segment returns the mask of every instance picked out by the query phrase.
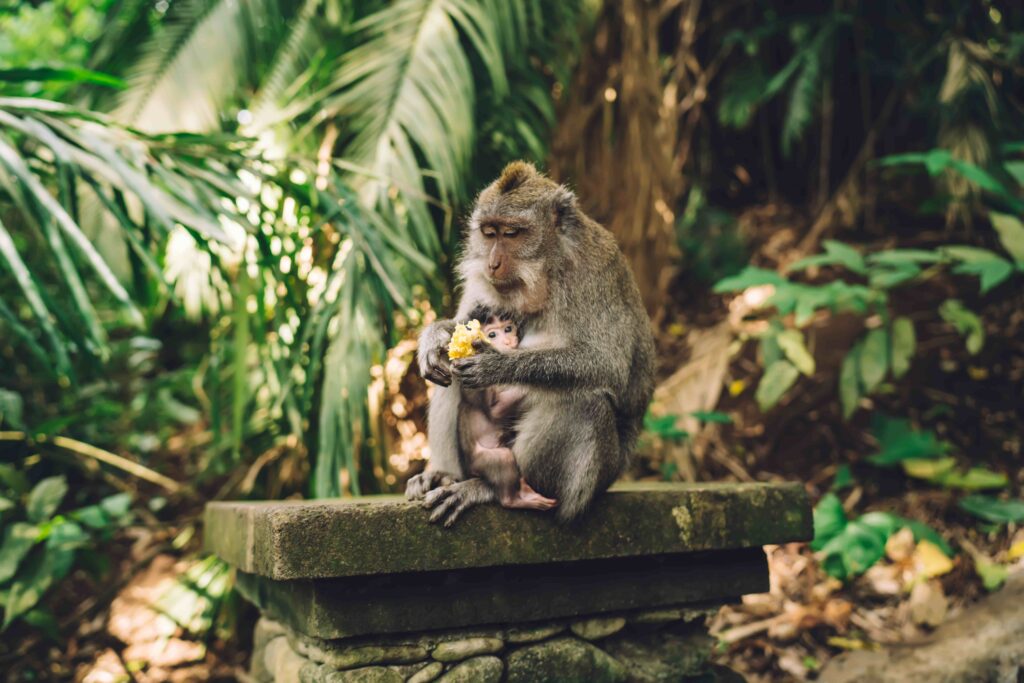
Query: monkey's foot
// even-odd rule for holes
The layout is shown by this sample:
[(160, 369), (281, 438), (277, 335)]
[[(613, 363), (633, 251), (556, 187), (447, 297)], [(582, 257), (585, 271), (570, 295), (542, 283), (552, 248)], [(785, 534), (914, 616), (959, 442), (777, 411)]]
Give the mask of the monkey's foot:
[(422, 500), (429, 492), (437, 490), (441, 487), (446, 487), (457, 481), (457, 477), (441, 471), (429, 471), (429, 470), (414, 476), (408, 480), (406, 490), (406, 496), (407, 500)]
[(520, 490), (509, 499), (501, 501), (502, 506), (514, 509), (528, 509), (546, 511), (558, 506), (558, 501), (554, 499), (548, 498), (537, 492), (528, 484), (524, 478), (520, 478)]
[(474, 478), (432, 490), (424, 496), (423, 503), (425, 507), (432, 509), (429, 521), (433, 523), (442, 523), (444, 527), (450, 528), (465, 510), (475, 505), (492, 501), (496, 498), (493, 489), (482, 479)]

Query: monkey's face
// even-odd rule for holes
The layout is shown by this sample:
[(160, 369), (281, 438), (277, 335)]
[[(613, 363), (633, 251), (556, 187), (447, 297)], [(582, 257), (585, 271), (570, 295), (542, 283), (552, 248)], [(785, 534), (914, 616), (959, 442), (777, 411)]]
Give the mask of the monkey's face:
[(514, 322), (507, 320), (502, 320), (493, 317), (483, 326), (483, 333), (490, 343), (498, 350), (503, 352), (508, 350), (515, 349), (519, 343), (517, 326)]
[(552, 263), (552, 258), (559, 250), (556, 201), (564, 190), (527, 164), (515, 163), (506, 168), (502, 176), (479, 195), (467, 230), (465, 254), (460, 266), (461, 275), (467, 280), (481, 279), (501, 295), (524, 294), (528, 297), (545, 289), (546, 263)]

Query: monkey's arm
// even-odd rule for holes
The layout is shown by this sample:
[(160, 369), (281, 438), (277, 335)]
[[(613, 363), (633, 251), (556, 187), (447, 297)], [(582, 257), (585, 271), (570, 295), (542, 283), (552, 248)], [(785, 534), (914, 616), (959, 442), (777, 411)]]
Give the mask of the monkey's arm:
[(464, 478), (463, 468), (459, 457), (458, 436), (458, 416), (461, 391), (456, 387), (436, 387), (432, 395), (428, 412), (428, 441), (430, 449), (430, 458), (425, 472), (411, 478), (407, 483), (406, 496), (409, 500), (422, 499), (430, 490), (449, 485)]
[(628, 361), (622, 353), (604, 351), (599, 347), (583, 343), (569, 347), (531, 350), (516, 350), (505, 353), (484, 349), (471, 357), (458, 359), (452, 363), (452, 370), (466, 388), (480, 388), (500, 384), (518, 384), (557, 389), (610, 389), (616, 395), (626, 384), (629, 372)]
[(423, 330), (418, 341), (418, 358), (419, 370), (422, 377), (438, 385), (445, 387), (450, 386), (452, 377), (450, 362), (447, 356), (447, 347), (456, 323), (452, 320), (444, 319), (433, 322)]

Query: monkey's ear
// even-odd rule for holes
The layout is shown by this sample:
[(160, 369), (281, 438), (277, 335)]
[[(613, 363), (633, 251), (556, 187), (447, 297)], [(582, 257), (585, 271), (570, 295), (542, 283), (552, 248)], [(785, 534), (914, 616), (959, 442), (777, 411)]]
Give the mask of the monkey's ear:
[(576, 195), (564, 185), (559, 185), (553, 194), (553, 202), (552, 209), (554, 221), (557, 228), (564, 232), (572, 230), (578, 226), (577, 203)]
[(511, 191), (518, 187), (537, 174), (536, 168), (531, 163), (520, 161), (515, 161), (508, 164), (502, 172), (497, 182), (498, 191), (503, 194)]

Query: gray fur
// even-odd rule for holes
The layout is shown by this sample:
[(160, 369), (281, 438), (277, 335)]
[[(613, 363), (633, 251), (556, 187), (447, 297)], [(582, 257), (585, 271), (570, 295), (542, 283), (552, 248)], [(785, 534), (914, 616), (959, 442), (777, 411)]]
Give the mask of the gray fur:
[[(538, 493), (559, 500), (557, 515), (563, 521), (575, 519), (621, 474), (635, 445), (653, 389), (654, 349), (650, 326), (634, 277), (610, 233), (578, 209), (573, 193), (517, 161), (479, 196), (467, 230), (466, 249), (458, 265), (463, 289), (456, 320), (479, 305), (516, 310), (528, 320), (519, 348), (505, 353), (485, 349), (476, 355), (449, 363), (445, 351), (454, 322), (441, 319), (425, 329), (419, 340), (421, 375), (444, 386), (436, 387), (431, 403), (428, 430), (431, 458), (426, 472), (410, 480), (406, 495), (411, 499), (424, 499), (440, 518), (484, 500), (478, 485), (449, 485), (445, 494), (433, 493), (446, 480), (466, 479), (459, 455), (456, 430), (459, 388), (477, 389), (504, 383), (527, 386), (512, 452), (525, 479)], [(488, 279), (487, 256), (490, 245), (479, 232), (481, 224), (524, 225), (526, 233), (511, 242), (520, 286), (498, 290)], [(443, 500), (447, 512), (436, 512)]]

